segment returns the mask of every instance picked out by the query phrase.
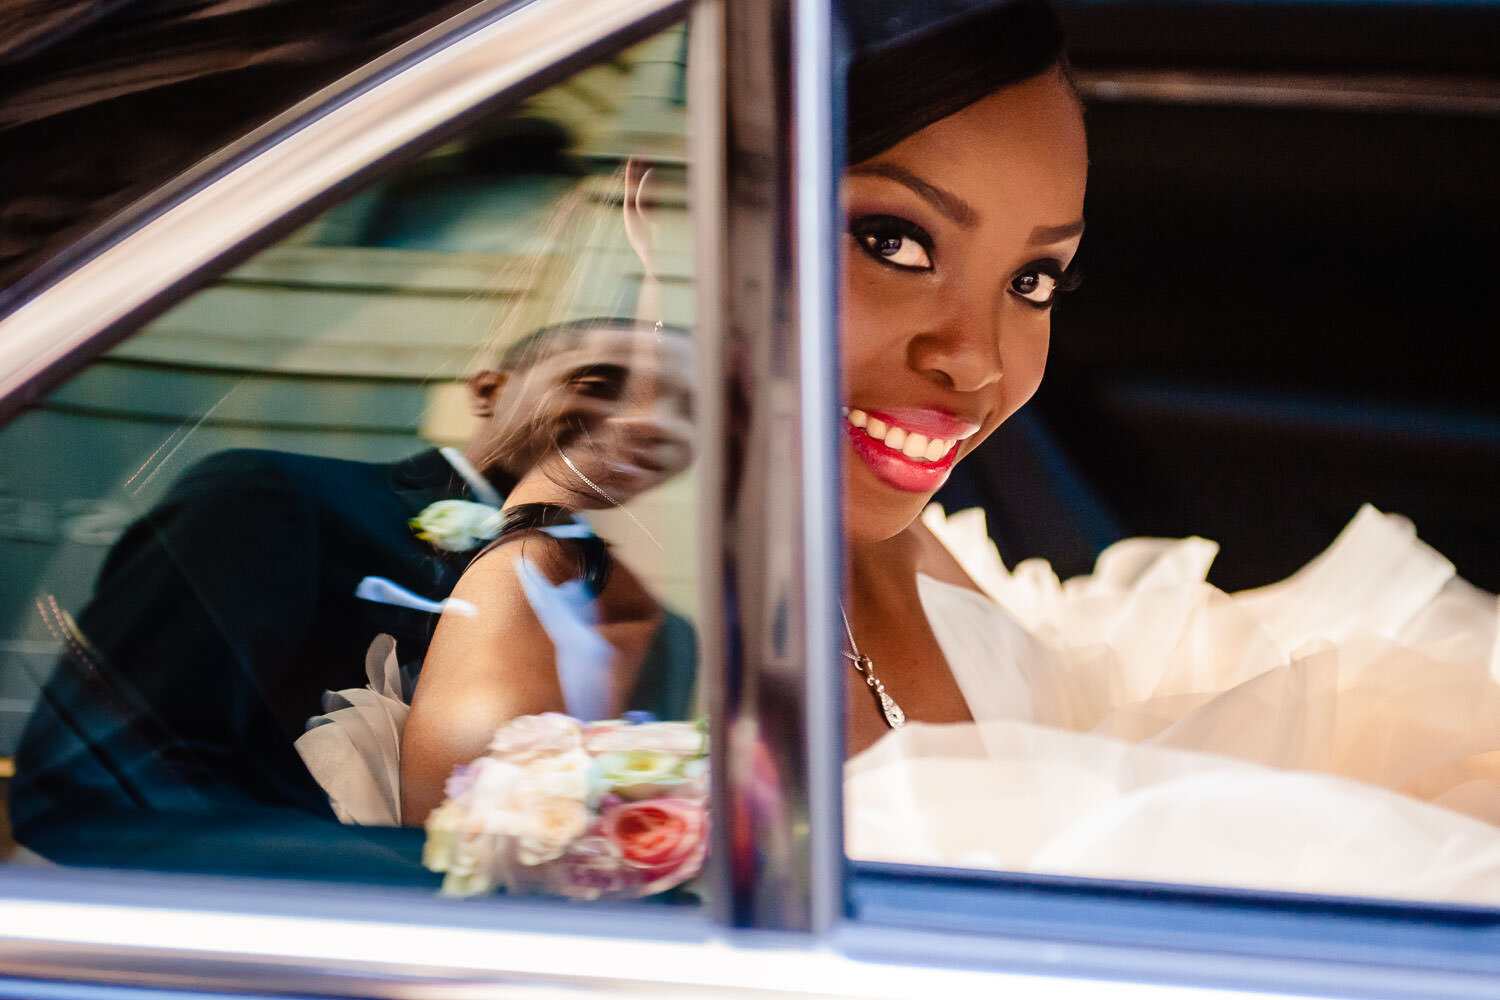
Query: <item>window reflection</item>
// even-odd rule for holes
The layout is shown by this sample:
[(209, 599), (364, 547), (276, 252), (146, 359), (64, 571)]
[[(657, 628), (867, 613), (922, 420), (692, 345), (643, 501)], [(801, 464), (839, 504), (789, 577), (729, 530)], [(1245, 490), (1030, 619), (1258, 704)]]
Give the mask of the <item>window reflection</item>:
[[(843, 330), (848, 591), (846, 597), (847, 851), (859, 859), (1357, 895), (1500, 903), (1500, 705), (1495, 597), (1473, 586), (1400, 515), (1353, 503), (1339, 513), (1347, 526), (1324, 537), (1325, 550), (1281, 582), (1231, 594), (1207, 582), (1218, 546), (1203, 539), (1126, 538), (1040, 418), (1021, 408), (1042, 383), (1055, 310), (1067, 308), (1083, 226), (1085, 172), (1104, 169), (1087, 155), (1078, 83), (1065, 72), (1058, 27), (1045, 2), (962, 16), (924, 33), (852, 10), (848, 169)], [(1028, 522), (1075, 522), (1057, 537), (1098, 557), (1093, 570), (1062, 581), (1045, 561), (1001, 561), (978, 510), (950, 515), (926, 505), (952, 476), (950, 495), (997, 501), (1013, 542)], [(1150, 440), (1127, 445), (1171, 467), (1129, 469), (1130, 488), (1202, 478), (1159, 506), (1193, 511), (1196, 489), (1208, 503), (1255, 503), (1256, 495), (1231, 452), (1196, 468)], [(1168, 325), (1178, 300), (1165, 261), (1152, 258), (1135, 272), (1155, 280), (1136, 305)], [(1266, 544), (1301, 486), (1282, 477), (1264, 502), (1224, 516), (1258, 520)], [(1102, 453), (1119, 444), (1126, 427), (1102, 420), (1068, 431)], [(1114, 357), (1144, 340), (1108, 327)], [(1231, 262), (1205, 257), (1200, 265), (1227, 283)], [(1118, 414), (1141, 400), (1104, 391)], [(1106, 380), (1110, 373), (1072, 367), (1073, 376)], [(1191, 393), (1158, 388), (1155, 398), (1181, 401)], [(994, 432), (1007, 446), (998, 452), (980, 446)], [(1178, 427), (1168, 441), (1210, 431)]]
[[(422, 825), (461, 774), (497, 775), (538, 762), (532, 750), (491, 747), (495, 732), (523, 716), (565, 712), (585, 757), (638, 752), (659, 765), (652, 784), (625, 770), (525, 777), (511, 804), (532, 823), (512, 835), (521, 852), (459, 888), (558, 891), (585, 898), (659, 893), (688, 879), (702, 862), (703, 745), (696, 723), (692, 261), (685, 207), (681, 30), (673, 30), (581, 74), (348, 201), (150, 324), (3, 432), (11, 566), (33, 568), (5, 577), (4, 754), (15, 754), (9, 804), (19, 858), (73, 864), (349, 878), (438, 886)], [(642, 824), (676, 831), (675, 851), (652, 854), (630, 832)], [(512, 878), (504, 866), (567, 865), (568, 880)], [(477, 863), (469, 841), (445, 866)], [(495, 835), (497, 799), (479, 819)]]

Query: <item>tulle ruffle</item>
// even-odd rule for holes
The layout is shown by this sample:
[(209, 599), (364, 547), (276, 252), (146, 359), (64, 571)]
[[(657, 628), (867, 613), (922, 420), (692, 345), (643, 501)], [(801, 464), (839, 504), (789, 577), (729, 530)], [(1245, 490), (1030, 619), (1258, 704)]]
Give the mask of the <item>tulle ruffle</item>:
[(324, 693), (324, 714), (309, 719), (306, 731), (293, 744), (310, 772), (328, 796), (335, 815), (345, 824), (400, 826), (400, 746), (409, 709), (405, 680), (396, 654), (395, 639), (382, 633), (373, 640), (365, 658), (368, 686)]
[[(986, 594), (919, 577), (923, 606), (977, 723), (943, 735), (921, 726), (891, 735), (847, 765), (849, 851), (859, 857), (1323, 891), (1475, 898), (1454, 873), (1500, 867), (1500, 713), (1495, 600), (1457, 578), (1450, 562), (1418, 540), (1409, 522), (1365, 507), (1323, 554), (1281, 584), (1231, 596), (1204, 582), (1217, 546), (1205, 540), (1128, 539), (1103, 552), (1093, 574), (1061, 583), (1045, 563), (1031, 560), (1007, 571), (985, 534), (980, 511), (923, 519)], [(1500, 903), (1500, 885), (1476, 876), (1471, 890)], [(1366, 858), (1346, 865), (1331, 844)]]

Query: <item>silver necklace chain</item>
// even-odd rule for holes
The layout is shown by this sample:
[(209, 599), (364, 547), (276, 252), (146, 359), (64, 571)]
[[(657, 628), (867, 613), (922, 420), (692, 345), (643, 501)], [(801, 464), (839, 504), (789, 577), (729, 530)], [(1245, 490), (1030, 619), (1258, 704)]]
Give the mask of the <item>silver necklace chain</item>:
[(887, 725), (892, 729), (900, 729), (907, 721), (905, 712), (888, 692), (883, 683), (875, 674), (872, 662), (868, 656), (860, 653), (843, 602), (839, 601), (839, 607), (851, 650), (842, 651), (843, 655), (850, 660), (854, 668), (862, 677), (874, 695)]
[(618, 500), (584, 474), (559, 446), (555, 448), (562, 460), (573, 473), (587, 486), (607, 502), (619, 510), (660, 550), (665, 552), (665, 548), (637, 517)]

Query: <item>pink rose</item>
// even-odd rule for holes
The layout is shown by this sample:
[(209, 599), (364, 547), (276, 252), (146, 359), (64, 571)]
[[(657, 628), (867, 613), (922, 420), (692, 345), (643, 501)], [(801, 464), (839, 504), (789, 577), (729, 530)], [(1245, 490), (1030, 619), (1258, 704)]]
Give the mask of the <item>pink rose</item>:
[(556, 713), (518, 717), (498, 730), (489, 745), (490, 754), (515, 764), (525, 765), (544, 757), (577, 749), (581, 746), (582, 731), (578, 721), (568, 716)]
[(659, 798), (625, 803), (611, 807), (602, 817), (602, 831), (620, 850), (625, 862), (640, 871), (640, 877), (649, 883), (647, 892), (660, 891), (689, 878), (699, 870), (706, 850), (707, 812), (703, 805), (686, 799)]
[(631, 887), (634, 872), (625, 866), (620, 848), (606, 837), (594, 835), (580, 838), (568, 847), (564, 854), (549, 866), (549, 881), (553, 891), (568, 898), (590, 900), (609, 897), (623, 892)]

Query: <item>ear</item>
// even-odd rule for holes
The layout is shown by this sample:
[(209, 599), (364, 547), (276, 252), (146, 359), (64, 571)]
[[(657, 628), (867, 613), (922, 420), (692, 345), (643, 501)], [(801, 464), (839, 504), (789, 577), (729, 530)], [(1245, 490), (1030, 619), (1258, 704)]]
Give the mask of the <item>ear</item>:
[(470, 403), (470, 410), (473, 415), (480, 417), (488, 417), (494, 414), (496, 400), (509, 378), (509, 373), (493, 369), (485, 369), (472, 374), (466, 381)]

